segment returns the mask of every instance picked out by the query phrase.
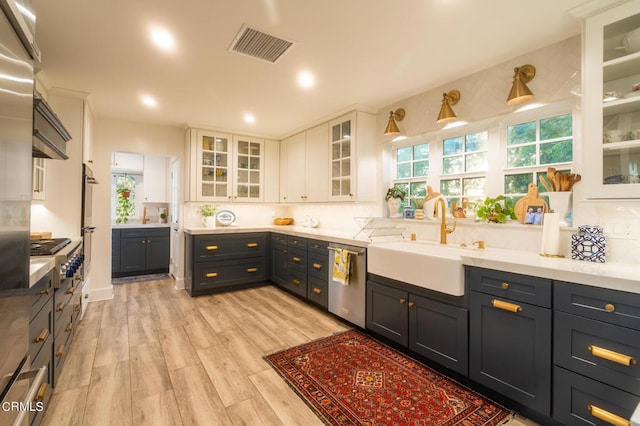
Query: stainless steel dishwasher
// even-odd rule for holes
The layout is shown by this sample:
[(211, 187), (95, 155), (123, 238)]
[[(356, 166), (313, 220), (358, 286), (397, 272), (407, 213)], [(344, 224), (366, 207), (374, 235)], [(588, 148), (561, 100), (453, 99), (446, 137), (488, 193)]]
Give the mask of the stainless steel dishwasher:
[[(334, 243), (329, 243), (329, 275), (328, 308), (330, 312), (360, 327), (365, 328), (366, 298), (366, 268), (367, 264), (366, 255), (366, 248)], [(351, 257), (350, 262), (350, 273), (349, 285), (344, 285), (333, 280), (333, 269), (335, 250), (337, 248), (348, 251)]]

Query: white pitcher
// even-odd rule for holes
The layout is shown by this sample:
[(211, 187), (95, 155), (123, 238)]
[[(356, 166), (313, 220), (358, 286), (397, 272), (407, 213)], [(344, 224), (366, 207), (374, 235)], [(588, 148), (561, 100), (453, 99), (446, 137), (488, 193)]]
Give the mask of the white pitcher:
[(202, 221), (205, 227), (208, 228), (215, 228), (216, 226), (216, 220), (215, 216), (206, 216), (202, 218)]

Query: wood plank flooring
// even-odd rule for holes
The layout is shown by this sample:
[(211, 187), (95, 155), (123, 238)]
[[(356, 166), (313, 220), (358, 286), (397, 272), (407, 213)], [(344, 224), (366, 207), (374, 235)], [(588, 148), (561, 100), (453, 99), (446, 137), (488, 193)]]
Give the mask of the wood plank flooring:
[[(348, 329), (348, 325), (272, 286), (216, 295), (191, 298), (183, 291), (175, 291), (173, 279), (116, 285), (113, 300), (91, 303), (80, 325), (43, 420), (44, 426), (77, 425), (288, 425), (322, 425), (321, 421), (261, 357), (266, 354)], [(517, 417), (509, 425), (536, 425), (531, 421)]]

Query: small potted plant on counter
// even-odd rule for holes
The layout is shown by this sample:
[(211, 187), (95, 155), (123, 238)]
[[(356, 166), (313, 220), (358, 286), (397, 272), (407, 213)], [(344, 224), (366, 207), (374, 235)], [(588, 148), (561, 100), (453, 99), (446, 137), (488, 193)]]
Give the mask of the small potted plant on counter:
[(387, 203), (389, 210), (389, 217), (393, 218), (400, 217), (399, 209), (401, 204), (404, 200), (406, 195), (405, 191), (398, 187), (394, 186), (394, 187), (389, 188), (385, 196), (385, 200)]
[(206, 204), (208, 205), (203, 205), (199, 207), (198, 212), (203, 216), (202, 221), (206, 228), (215, 228), (216, 223), (215, 214), (217, 207), (212, 205)]
[(518, 217), (516, 217), (512, 203), (510, 199), (503, 196), (504, 195), (500, 195), (496, 198), (486, 197), (484, 201), (478, 203), (476, 209), (476, 216), (480, 219), (488, 221), (488, 222), (503, 223), (509, 218), (514, 220)]

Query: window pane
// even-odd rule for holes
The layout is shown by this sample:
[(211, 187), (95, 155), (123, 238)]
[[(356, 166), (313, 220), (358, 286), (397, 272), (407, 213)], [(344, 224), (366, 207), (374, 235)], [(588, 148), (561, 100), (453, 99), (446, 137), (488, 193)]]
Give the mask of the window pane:
[(413, 176), (416, 177), (426, 176), (428, 175), (429, 167), (429, 162), (428, 160), (426, 161), (418, 161), (414, 163), (413, 170)]
[(453, 179), (451, 180), (441, 180), (441, 186), (440, 191), (443, 195), (447, 196), (452, 195), (461, 195), (460, 179)]
[(412, 159), (412, 147), (404, 147), (406, 148), (401, 148), (397, 150), (397, 163), (411, 161)]
[(483, 171), (487, 170), (487, 152), (481, 152), (483, 153), (470, 154), (466, 156), (466, 172)]
[(483, 177), (479, 178), (467, 178), (463, 179), (463, 194), (466, 198), (483, 197), (485, 193), (486, 178)]
[(455, 156), (453, 157), (443, 158), (443, 174), (447, 174), (460, 173), (463, 171), (463, 156)]
[(426, 196), (426, 182), (412, 182), (410, 185), (410, 195), (413, 197), (422, 197)]
[(565, 140), (563, 141), (540, 144), (540, 164), (548, 164), (564, 162), (572, 162), (572, 140)]
[(455, 138), (445, 139), (443, 142), (443, 154), (448, 155), (457, 154), (462, 152), (463, 142), (463, 137), (457, 137)]
[(410, 178), (411, 176), (411, 166), (410, 162), (405, 164), (399, 164), (397, 167), (397, 178), (401, 179), (404, 178)]
[(536, 122), (524, 123), (507, 127), (507, 144), (510, 145), (519, 144), (528, 142), (532, 142), (536, 140)]
[(508, 149), (507, 152), (508, 163), (508, 167), (515, 167), (532, 166), (536, 165), (536, 149), (535, 145), (528, 145)]
[(420, 144), (422, 145), (417, 145), (413, 147), (413, 155), (414, 155), (413, 159), (415, 160), (428, 159), (429, 157), (429, 144)]
[(487, 149), (488, 135), (487, 131), (474, 134), (468, 135), (467, 134), (465, 148), (466, 152), (484, 151)]
[(504, 187), (504, 194), (523, 194), (527, 193), (529, 183), (533, 182), (533, 173), (524, 173), (526, 174), (509, 175), (505, 176)]
[(540, 120), (540, 140), (545, 140), (572, 136), (572, 114), (566, 114), (568, 115), (559, 116)]

